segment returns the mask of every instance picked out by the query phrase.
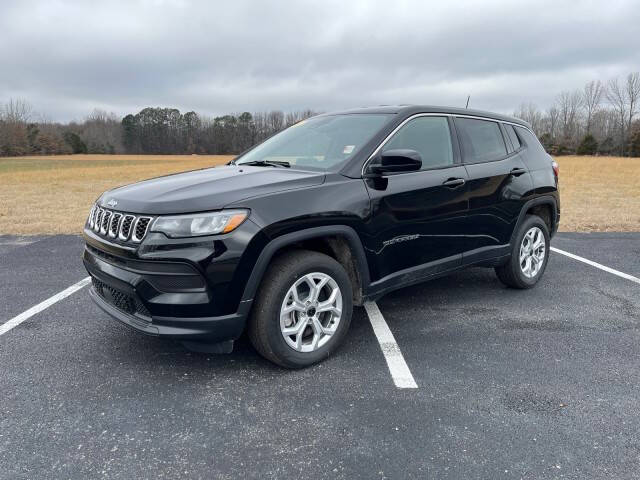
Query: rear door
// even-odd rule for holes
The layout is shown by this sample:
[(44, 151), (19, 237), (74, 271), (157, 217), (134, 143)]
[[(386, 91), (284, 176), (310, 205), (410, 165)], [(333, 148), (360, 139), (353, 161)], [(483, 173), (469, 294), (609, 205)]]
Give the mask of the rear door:
[(520, 154), (520, 149), (514, 146), (501, 122), (488, 119), (461, 117), (455, 117), (455, 125), (461, 149), (463, 161), (468, 174), (468, 188), (469, 210), (466, 223), (467, 243), (463, 257), (463, 264), (471, 263), (503, 255), (508, 253), (508, 244), (522, 207), (532, 190), (532, 182), (530, 173)]
[(421, 115), (410, 119), (383, 145), (380, 151), (395, 149), (409, 149), (419, 151), (422, 161), (422, 170), (418, 171), (387, 176), (381, 179), (367, 179), (366, 183), (371, 201), (372, 211), (368, 226), (371, 233), (380, 279), (402, 271), (408, 282), (420, 277), (452, 268), (461, 264), (465, 242), (463, 225), (467, 209), (466, 186), (467, 174), (465, 168), (460, 163), (458, 151), (453, 145), (451, 133), (452, 124), (448, 116)]

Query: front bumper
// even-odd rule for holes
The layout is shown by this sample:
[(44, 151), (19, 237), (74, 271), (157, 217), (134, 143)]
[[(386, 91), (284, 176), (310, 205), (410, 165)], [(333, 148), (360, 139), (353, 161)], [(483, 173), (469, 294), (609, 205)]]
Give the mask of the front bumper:
[[(226, 247), (217, 259), (220, 263), (211, 260), (215, 257), (213, 243), (194, 245), (175, 245), (165, 250), (151, 249), (150, 259), (139, 252), (122, 250), (117, 245), (95, 237), (85, 231), (86, 245), (83, 256), (83, 262), (92, 279), (91, 296), (97, 305), (114, 318), (134, 329), (145, 334), (170, 337), (184, 341), (202, 341), (214, 343), (237, 339), (244, 329), (252, 299), (237, 300), (231, 308), (228, 301), (233, 283), (224, 277), (226, 272), (232, 278), (234, 256), (227, 255), (233, 249)], [(233, 241), (227, 241), (227, 246), (233, 246)], [(203, 245), (209, 245), (211, 251), (207, 251)]]
[(147, 321), (135, 315), (129, 314), (110, 303), (97, 293), (96, 289), (92, 287), (89, 294), (96, 304), (112, 317), (126, 325), (142, 333), (155, 336), (166, 336), (182, 340), (199, 340), (217, 342), (237, 339), (242, 332), (245, 321), (244, 318), (246, 314), (239, 313), (218, 317), (185, 318), (167, 317), (153, 317)]

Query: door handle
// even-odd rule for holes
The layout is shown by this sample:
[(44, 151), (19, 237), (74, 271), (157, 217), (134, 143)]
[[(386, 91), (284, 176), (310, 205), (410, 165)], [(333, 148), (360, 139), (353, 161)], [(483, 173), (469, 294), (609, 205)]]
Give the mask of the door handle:
[(516, 177), (521, 175), (527, 173), (527, 170), (523, 168), (521, 168), (515, 167), (517, 168), (513, 168), (510, 172), (510, 175), (515, 176), (517, 176)]
[(444, 181), (442, 185), (452, 188), (456, 188), (456, 187), (464, 185), (466, 183), (464, 179), (462, 178), (450, 178), (445, 181)]

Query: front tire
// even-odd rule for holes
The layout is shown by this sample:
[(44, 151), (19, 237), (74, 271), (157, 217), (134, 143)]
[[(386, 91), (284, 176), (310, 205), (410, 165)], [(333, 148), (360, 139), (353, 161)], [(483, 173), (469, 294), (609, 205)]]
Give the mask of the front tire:
[(352, 312), (352, 287), (348, 276), (342, 265), (329, 256), (314, 251), (298, 250), (280, 255), (270, 266), (264, 277), (249, 321), (248, 332), (251, 343), (262, 356), (275, 363), (286, 368), (302, 368), (326, 359), (342, 342), (349, 328)]
[(546, 268), (550, 249), (550, 238), (547, 225), (541, 218), (535, 215), (527, 215), (519, 228), (512, 245), (510, 258), (507, 263), (494, 269), (501, 282), (510, 288), (525, 289), (533, 287), (541, 278)]

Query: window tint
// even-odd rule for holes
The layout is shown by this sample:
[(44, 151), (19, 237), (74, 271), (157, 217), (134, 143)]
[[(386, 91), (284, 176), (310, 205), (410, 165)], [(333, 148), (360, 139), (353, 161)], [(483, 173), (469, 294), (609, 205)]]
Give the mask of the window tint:
[(501, 132), (497, 122), (465, 118), (456, 118), (456, 127), (463, 149), (465, 161), (472, 162), (478, 162), (494, 160), (503, 157), (507, 154), (506, 146)]
[(383, 148), (383, 151), (398, 149), (411, 149), (420, 153), (422, 161), (422, 170), (438, 167), (453, 165), (453, 156), (450, 132), (447, 118), (443, 117), (436, 117), (426, 116), (424, 117), (418, 117), (410, 121), (401, 128)]
[(528, 130), (522, 127), (516, 127), (518, 134), (523, 140), (526, 145), (530, 148), (536, 150), (541, 153), (546, 153), (546, 151), (535, 135)]
[(508, 136), (511, 141), (514, 150), (518, 150), (521, 146), (520, 142), (512, 125), (505, 124), (502, 126), (504, 126)]

